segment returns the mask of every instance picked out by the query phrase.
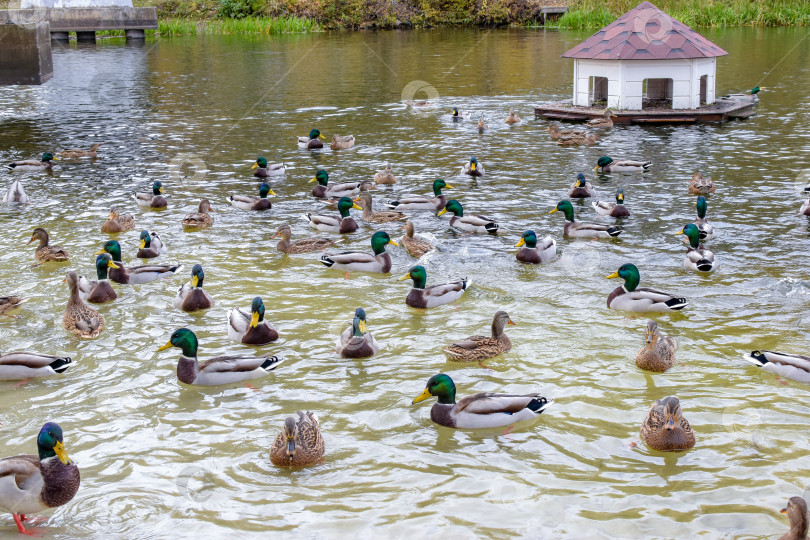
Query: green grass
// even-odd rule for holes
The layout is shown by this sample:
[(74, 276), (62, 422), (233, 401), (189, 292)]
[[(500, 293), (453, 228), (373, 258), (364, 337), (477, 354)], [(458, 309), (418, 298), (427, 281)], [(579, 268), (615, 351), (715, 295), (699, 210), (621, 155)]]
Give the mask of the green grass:
[[(276, 18), (264, 17), (249, 17), (240, 19), (215, 19), (203, 20), (187, 18), (178, 18), (160, 19), (158, 23), (158, 30), (146, 30), (145, 35), (150, 36), (212, 35), (260, 34), (273, 35), (291, 33), (301, 33), (318, 32), (323, 30), (321, 26), (317, 21), (300, 17), (280, 17)], [(98, 37), (124, 37), (124, 31), (105, 31), (96, 33)]]

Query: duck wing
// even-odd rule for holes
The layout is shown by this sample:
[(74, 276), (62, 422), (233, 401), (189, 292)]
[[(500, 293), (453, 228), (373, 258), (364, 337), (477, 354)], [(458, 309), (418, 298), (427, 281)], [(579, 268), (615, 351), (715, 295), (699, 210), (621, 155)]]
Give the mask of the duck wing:
[(244, 372), (256, 370), (261, 367), (264, 362), (269, 359), (266, 357), (260, 357), (241, 355), (230, 355), (228, 356), (221, 356), (213, 358), (199, 364), (199, 371), (207, 373), (224, 372)]
[(510, 394), (481, 393), (461, 398), (454, 409), (457, 413), (464, 412), (475, 414), (483, 414), (506, 413), (514, 414), (528, 407), (531, 402), (542, 397), (538, 394), (528, 394), (522, 395)]
[(72, 360), (67, 357), (59, 357), (50, 355), (28, 352), (12, 352), (0, 356), (0, 365), (15, 365), (24, 366), (32, 369), (36, 369), (46, 367), (58, 360), (68, 361)]
[(19, 455), (17, 456), (0, 459), (0, 478), (13, 477), (18, 488), (24, 490), (25, 486), (32, 477), (41, 474), (41, 468), (38, 456), (30, 455)]

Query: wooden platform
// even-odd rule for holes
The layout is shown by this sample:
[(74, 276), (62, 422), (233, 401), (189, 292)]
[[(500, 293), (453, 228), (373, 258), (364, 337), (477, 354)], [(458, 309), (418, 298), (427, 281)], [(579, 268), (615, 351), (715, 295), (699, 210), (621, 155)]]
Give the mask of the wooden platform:
[[(745, 118), (754, 114), (754, 107), (757, 101), (757, 97), (747, 94), (734, 94), (718, 98), (715, 103), (695, 109), (665, 109), (661, 108), (637, 110), (619, 110), (613, 109), (612, 121), (616, 124), (661, 124), (711, 122), (722, 122), (735, 118)], [(597, 118), (602, 117), (605, 111), (604, 107), (588, 107), (574, 106), (568, 101), (554, 102), (535, 106), (535, 116), (555, 120), (582, 122)]]

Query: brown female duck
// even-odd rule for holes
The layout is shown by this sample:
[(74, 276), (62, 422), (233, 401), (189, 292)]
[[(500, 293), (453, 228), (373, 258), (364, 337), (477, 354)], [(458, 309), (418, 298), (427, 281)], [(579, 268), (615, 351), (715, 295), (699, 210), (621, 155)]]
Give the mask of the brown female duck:
[(76, 273), (68, 270), (65, 280), (70, 290), (70, 297), (63, 318), (63, 325), (67, 331), (76, 336), (82, 338), (95, 338), (103, 331), (105, 324), (104, 318), (95, 310), (86, 305), (81, 299), (79, 295), (78, 280)]
[(504, 332), (505, 324), (514, 324), (506, 311), (498, 311), (494, 316), (491, 327), (491, 337), (474, 335), (452, 344), (442, 350), (449, 360), (461, 362), (479, 361), (495, 357), (510, 350), (512, 346), (510, 339)]
[(689, 423), (682, 415), (680, 403), (677, 397), (670, 396), (656, 401), (652, 406), (642, 425), (640, 433), (642, 439), (650, 448), (660, 451), (682, 451), (692, 448), (695, 444), (695, 436)]
[(28, 244), (38, 239), (40, 243), (35, 252), (35, 258), (40, 264), (51, 261), (60, 262), (65, 262), (69, 260), (69, 253), (58, 245), (51, 246), (49, 243), (49, 234), (44, 228), (38, 227), (33, 232)]
[(635, 359), (636, 365), (640, 368), (648, 371), (659, 372), (665, 372), (675, 364), (675, 353), (677, 345), (674, 339), (661, 333), (656, 322), (652, 320), (648, 320), (645, 331), (645, 345), (638, 352)]
[(289, 417), (285, 420), (284, 427), (272, 444), (270, 451), (270, 458), (272, 463), (277, 466), (300, 467), (315, 464), (323, 458), (325, 451), (325, 447), (316, 415), (309, 411), (305, 413), (298, 411), (298, 421), (293, 417)]

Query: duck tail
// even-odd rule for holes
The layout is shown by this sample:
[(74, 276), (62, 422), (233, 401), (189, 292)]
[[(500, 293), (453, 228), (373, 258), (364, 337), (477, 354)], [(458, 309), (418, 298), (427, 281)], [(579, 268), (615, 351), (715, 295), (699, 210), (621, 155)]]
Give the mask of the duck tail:
[(486, 223), (485, 228), (489, 234), (490, 233), (495, 233), (498, 231), (499, 227), (496, 223)]
[(311, 213), (307, 213), (302, 215), (302, 218), (310, 222), (312, 221), (311, 217)]
[(664, 303), (671, 309), (674, 310), (678, 310), (682, 309), (688, 305), (688, 301), (684, 298), (680, 297), (681, 298), (672, 298)]
[(622, 231), (623, 230), (619, 227), (609, 227), (606, 232), (612, 237), (616, 237), (620, 235)]
[(334, 259), (333, 261), (329, 256), (324, 255), (318, 260), (323, 264), (328, 267), (332, 267), (334, 263)]
[(470, 278), (466, 278), (465, 276), (462, 281), (462, 289), (465, 290), (470, 287), (471, 283), (472, 285), (472, 279)]
[(538, 397), (533, 399), (532, 399), (526, 407), (532, 411), (536, 414), (540, 415), (543, 411), (554, 403), (554, 399), (548, 399), (544, 397)]
[(651, 167), (653, 163), (652, 161), (649, 161), (642, 164), (643, 169), (646, 170), (650, 167)]
[(700, 259), (696, 264), (697, 270), (704, 272), (708, 272), (712, 270), (714, 266), (712, 262), (706, 259)]
[(388, 208), (395, 209), (400, 205), (400, 202), (398, 201), (390, 201), (385, 203), (384, 203)]
[(283, 358), (277, 356), (268, 357), (262, 364), (261, 368), (268, 372), (275, 370), (278, 366), (284, 362)]
[(57, 373), (62, 373), (71, 367), (72, 361), (71, 357), (61, 357), (63, 358), (58, 358), (48, 365)]
[(7, 164), (6, 166), (9, 170), (13, 170), (17, 165), (16, 163), (9, 163), (11, 164)]
[(177, 273), (178, 272), (183, 268), (183, 264), (181, 264), (174, 266), (170, 267), (170, 272), (172, 275)]
[(759, 367), (761, 367), (770, 362), (766, 357), (763, 351), (756, 350), (747, 355), (743, 355), (744, 359)]

